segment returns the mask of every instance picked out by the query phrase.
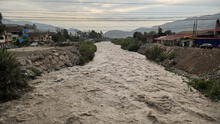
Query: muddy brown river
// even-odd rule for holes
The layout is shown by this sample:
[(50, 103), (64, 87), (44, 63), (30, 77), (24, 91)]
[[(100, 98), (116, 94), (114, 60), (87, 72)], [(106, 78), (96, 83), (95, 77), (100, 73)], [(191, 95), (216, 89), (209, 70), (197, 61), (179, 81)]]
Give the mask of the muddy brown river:
[(36, 88), (33, 91), (26, 94), (20, 99), (8, 102), (0, 105), (0, 123), (5, 124), (90, 124), (220, 124), (220, 102), (212, 102), (195, 90), (186, 84), (187, 79), (167, 71), (161, 66), (147, 60), (144, 56), (134, 52), (130, 52), (120, 49), (120, 47), (109, 42), (96, 43), (98, 49), (95, 57), (93, 61), (84, 66), (78, 66), (62, 69), (62, 70), (46, 74), (31, 82)]

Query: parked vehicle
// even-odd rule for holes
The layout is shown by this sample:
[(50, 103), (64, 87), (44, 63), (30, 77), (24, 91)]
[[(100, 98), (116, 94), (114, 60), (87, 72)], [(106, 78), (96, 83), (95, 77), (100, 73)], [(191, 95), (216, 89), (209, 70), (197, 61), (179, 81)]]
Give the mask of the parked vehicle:
[(201, 45), (200, 44), (200, 48), (208, 49), (212, 49), (213, 47), (213, 45), (208, 43), (205, 43)]
[(36, 42), (34, 42), (29, 45), (33, 47), (39, 46), (38, 45), (38, 43)]

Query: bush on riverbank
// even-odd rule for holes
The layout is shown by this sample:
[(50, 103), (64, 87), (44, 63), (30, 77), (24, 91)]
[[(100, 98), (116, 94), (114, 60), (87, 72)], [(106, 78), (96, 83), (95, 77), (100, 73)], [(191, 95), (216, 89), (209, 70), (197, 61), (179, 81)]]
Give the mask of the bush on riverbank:
[(129, 37), (130, 38), (120, 39), (116, 39), (112, 40), (112, 44), (113, 43), (117, 45), (121, 45), (121, 48), (125, 50), (137, 52), (137, 51), (140, 47), (141, 46), (141, 42), (140, 42), (137, 40), (133, 38)]
[(156, 63), (162, 62), (167, 59), (171, 60), (172, 59), (175, 57), (175, 53), (174, 52), (168, 53), (165, 51), (167, 50), (159, 46), (152, 46), (154, 47), (147, 48), (145, 54), (146, 58), (153, 61), (158, 62)]
[(122, 38), (118, 39), (115, 39), (111, 40), (111, 42), (117, 45), (122, 45), (122, 44), (124, 41), (124, 39)]
[(80, 61), (80, 65), (84, 65), (86, 63), (90, 61), (94, 58), (95, 54), (95, 53), (97, 50), (97, 48), (95, 44), (91, 42), (83, 42), (79, 44)]
[(4, 49), (0, 49), (0, 100), (8, 100), (13, 99), (19, 97), (24, 90), (24, 89), (28, 88), (27, 79), (22, 72), (20, 66), (19, 62), (16, 59), (12, 54), (8, 52)]
[(215, 81), (210, 80), (206, 80), (196, 79), (197, 80), (192, 80), (189, 84), (196, 89), (202, 93), (206, 96), (214, 100), (220, 100), (220, 83)]

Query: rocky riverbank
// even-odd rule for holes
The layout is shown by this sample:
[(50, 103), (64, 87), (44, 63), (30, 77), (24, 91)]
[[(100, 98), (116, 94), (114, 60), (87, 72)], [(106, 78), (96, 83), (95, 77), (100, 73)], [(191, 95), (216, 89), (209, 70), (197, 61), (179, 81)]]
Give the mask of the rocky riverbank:
[(35, 47), (31, 48), (31, 47), (15, 49), (10, 51), (14, 53), (21, 64), (22, 65), (22, 69), (26, 71), (27, 75), (30, 77), (34, 77), (39, 75), (42, 73), (46, 73), (51, 72), (56, 70), (60, 70), (62, 68), (75, 66), (73, 65), (79, 65), (79, 58), (80, 54), (79, 53), (78, 46), (68, 46), (66, 47)]

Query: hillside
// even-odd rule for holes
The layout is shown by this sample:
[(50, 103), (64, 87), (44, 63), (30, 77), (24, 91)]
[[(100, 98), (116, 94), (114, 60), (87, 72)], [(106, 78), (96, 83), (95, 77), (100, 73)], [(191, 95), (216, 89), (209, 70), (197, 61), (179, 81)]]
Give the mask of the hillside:
[[(9, 19), (3, 19), (3, 24), (12, 24), (23, 25), (28, 24), (32, 25), (35, 24), (40, 31), (45, 32), (47, 31), (56, 32), (57, 28), (62, 29), (62, 27), (59, 27), (47, 24), (38, 23), (27, 21), (17, 21)], [(74, 34), (78, 31), (80, 30), (76, 29), (71, 28), (67, 30), (72, 33), (73, 34)]]
[[(124, 38), (130, 36), (135, 32), (142, 32), (157, 31), (158, 26), (162, 27), (165, 30), (171, 30), (175, 32), (187, 31), (192, 30), (195, 18), (196, 19), (200, 19), (198, 22), (198, 29), (201, 30), (207, 29), (211, 29), (215, 27), (215, 23), (216, 19), (220, 18), (220, 13), (212, 15), (206, 15), (198, 17), (193, 17), (187, 18), (183, 20), (179, 20), (171, 22), (156, 26), (150, 27), (152, 28), (145, 28), (143, 27), (135, 29), (136, 30), (128, 31), (112, 30), (105, 33), (104, 36), (110, 38)], [(201, 20), (202, 19), (213, 19), (211, 20)]]

